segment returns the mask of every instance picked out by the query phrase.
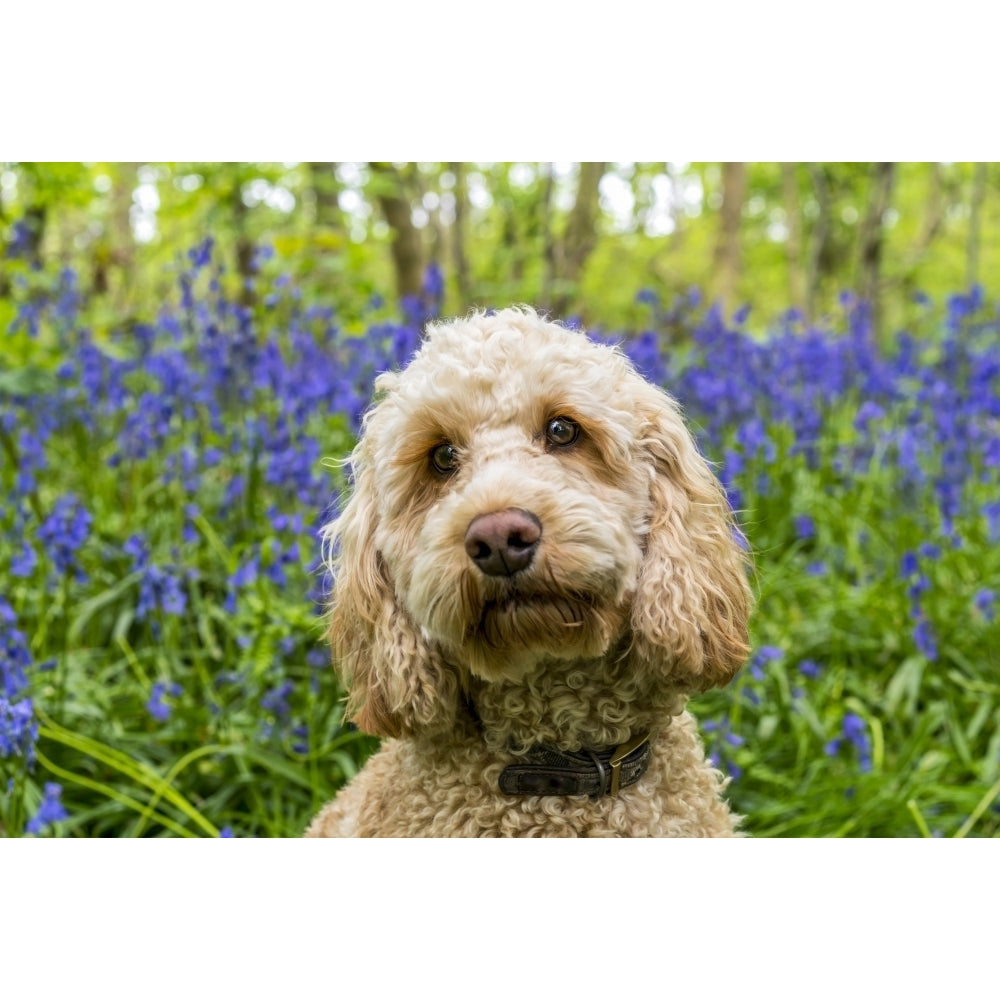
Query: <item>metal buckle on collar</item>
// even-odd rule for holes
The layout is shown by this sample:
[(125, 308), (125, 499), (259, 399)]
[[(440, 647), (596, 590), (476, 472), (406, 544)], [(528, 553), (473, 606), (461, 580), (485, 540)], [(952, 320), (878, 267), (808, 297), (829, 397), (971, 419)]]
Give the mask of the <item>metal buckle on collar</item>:
[(648, 742), (650, 734), (644, 734), (616, 747), (609, 761), (611, 772), (610, 787), (609, 791), (611, 796), (616, 796), (619, 790), (622, 765), (623, 761), (633, 752)]

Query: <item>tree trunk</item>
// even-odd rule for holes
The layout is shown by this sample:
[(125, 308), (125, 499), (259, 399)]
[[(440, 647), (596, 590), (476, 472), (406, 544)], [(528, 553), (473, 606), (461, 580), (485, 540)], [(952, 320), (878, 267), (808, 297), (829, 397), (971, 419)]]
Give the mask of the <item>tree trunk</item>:
[(802, 220), (796, 167), (795, 163), (781, 163), (783, 197), (787, 226), (786, 254), (788, 270), (790, 299), (792, 306), (805, 310), (808, 300), (806, 269), (803, 251)]
[(338, 199), (341, 186), (336, 174), (337, 163), (333, 162), (307, 162), (306, 166), (314, 202), (314, 218), (316, 227), (342, 233), (344, 229), (344, 222)]
[(456, 282), (460, 299), (460, 307), (463, 312), (471, 306), (471, 283), (465, 243), (465, 218), (467, 203), (467, 187), (463, 162), (449, 164), (449, 169), (455, 179), (454, 189), (455, 205), (455, 214), (452, 229), (452, 253)]
[(105, 232), (92, 251), (92, 290), (95, 295), (107, 295), (112, 287), (111, 275), (115, 269), (120, 275), (116, 297), (116, 309), (123, 309), (123, 302), (133, 285), (132, 277), (134, 262), (134, 240), (131, 223), (131, 212), (134, 194), (138, 180), (138, 163), (124, 162), (116, 165), (112, 172), (112, 184), (109, 200), (108, 220)]
[(420, 231), (413, 225), (409, 200), (405, 195), (404, 179), (391, 163), (374, 163), (369, 164), (376, 182), (375, 195), (384, 217), (392, 232), (391, 251), (395, 273), (397, 295), (401, 298), (406, 295), (419, 296), (422, 290), (423, 266)]
[(715, 284), (717, 295), (725, 307), (731, 306), (735, 297), (741, 269), (740, 235), (743, 205), (746, 188), (746, 172), (744, 163), (722, 163), (722, 203), (720, 209), (720, 224), (714, 256)]
[(556, 273), (559, 283), (553, 307), (557, 315), (565, 312), (575, 295), (577, 286), (585, 264), (596, 243), (599, 208), (599, 184), (604, 175), (607, 164), (603, 162), (581, 162), (579, 166), (579, 176), (575, 201), (569, 215), (566, 231), (556, 258)]
[(240, 303), (247, 307), (251, 307), (256, 299), (254, 280), (253, 253), (253, 244), (247, 230), (247, 207), (242, 195), (242, 180), (237, 172), (233, 179), (230, 201), (234, 226), (236, 261), (236, 269), (240, 279)]
[(828, 245), (830, 234), (831, 201), (829, 187), (823, 168), (820, 164), (810, 163), (809, 170), (818, 208), (816, 221), (812, 231), (810, 252), (808, 256), (806, 298), (806, 314), (811, 319), (815, 317), (820, 283), (825, 272), (824, 261), (829, 259)]
[(880, 289), (880, 278), (883, 242), (883, 218), (889, 209), (895, 173), (895, 163), (878, 163), (873, 165), (869, 203), (859, 236), (858, 285), (859, 296), (870, 304), (875, 330), (879, 329), (881, 312)]
[(542, 235), (543, 259), (544, 263), (541, 292), (541, 304), (546, 307), (551, 306), (556, 275), (556, 258), (557, 254), (555, 234), (553, 230), (551, 210), (554, 181), (552, 162), (540, 166), (545, 172), (540, 212)]

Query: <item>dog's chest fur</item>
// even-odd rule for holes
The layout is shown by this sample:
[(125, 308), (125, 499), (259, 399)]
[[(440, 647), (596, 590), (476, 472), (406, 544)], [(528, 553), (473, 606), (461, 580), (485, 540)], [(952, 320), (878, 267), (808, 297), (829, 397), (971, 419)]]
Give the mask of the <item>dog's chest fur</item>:
[(514, 760), (513, 755), (489, 751), (474, 731), (447, 743), (407, 738), (386, 741), (355, 779), (317, 816), (305, 834), (311, 837), (350, 836), (463, 836), (621, 836), (682, 837), (736, 835), (739, 818), (731, 814), (721, 795), (726, 779), (706, 759), (691, 716), (685, 711), (655, 737), (649, 769), (641, 779), (612, 798), (592, 799), (585, 796), (507, 796), (498, 792), (499, 773)]

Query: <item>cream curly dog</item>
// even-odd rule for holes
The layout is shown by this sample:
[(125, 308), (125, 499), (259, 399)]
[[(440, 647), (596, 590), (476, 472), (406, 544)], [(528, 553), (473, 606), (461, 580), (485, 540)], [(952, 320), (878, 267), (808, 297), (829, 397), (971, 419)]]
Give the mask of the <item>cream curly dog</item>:
[(407, 369), (378, 378), (379, 402), (366, 416), (362, 438), (351, 459), (355, 489), (341, 516), (324, 531), (334, 581), (330, 626), (333, 651), (350, 691), (349, 709), (361, 729), (387, 738), (358, 775), (312, 821), (307, 836), (730, 836), (738, 824), (721, 795), (725, 779), (708, 761), (685, 704), (688, 694), (726, 683), (747, 658), (750, 599), (746, 561), (721, 487), (699, 454), (672, 399), (640, 377), (623, 354), (523, 309), (434, 325)]

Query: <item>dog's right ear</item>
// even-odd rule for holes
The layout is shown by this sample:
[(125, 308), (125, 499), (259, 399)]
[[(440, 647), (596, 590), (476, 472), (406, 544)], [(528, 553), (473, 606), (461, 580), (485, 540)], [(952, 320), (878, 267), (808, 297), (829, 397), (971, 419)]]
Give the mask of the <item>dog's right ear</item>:
[(334, 580), (330, 598), (328, 634), (339, 673), (349, 691), (348, 714), (362, 731), (380, 736), (399, 736), (423, 728), (453, 725), (458, 701), (458, 681), (454, 673), (442, 660), (436, 647), (427, 641), (396, 597), (393, 582), (374, 539), (378, 522), (372, 458), (364, 438), (352, 454), (353, 492), (340, 517), (324, 529), (324, 553)]

